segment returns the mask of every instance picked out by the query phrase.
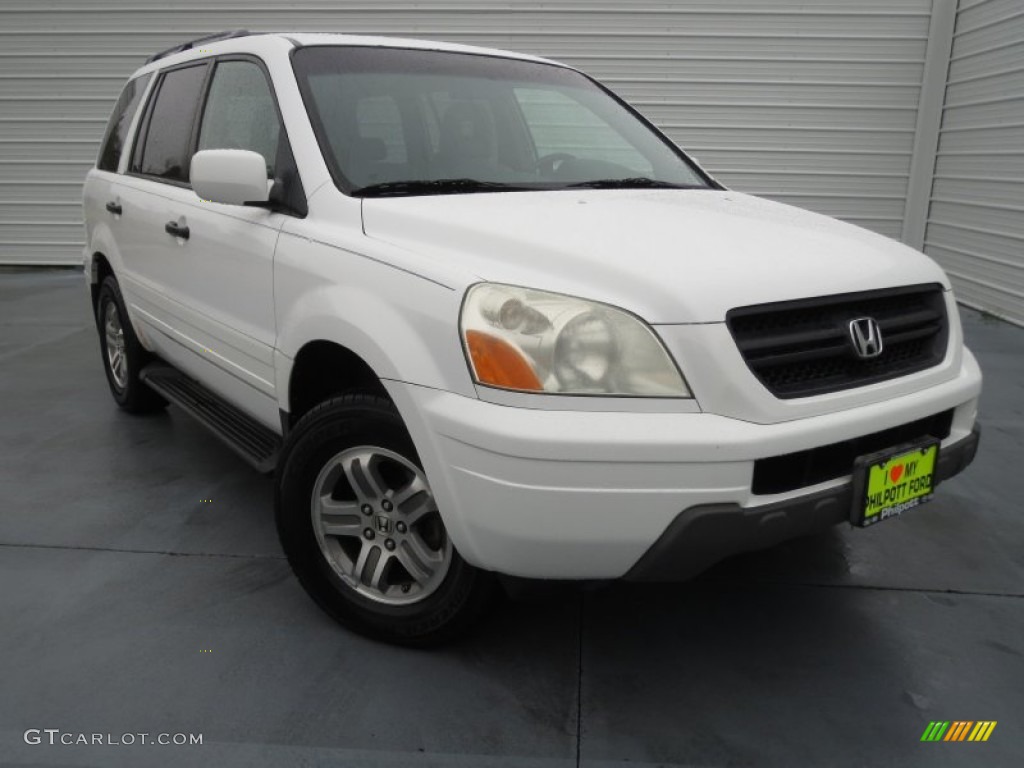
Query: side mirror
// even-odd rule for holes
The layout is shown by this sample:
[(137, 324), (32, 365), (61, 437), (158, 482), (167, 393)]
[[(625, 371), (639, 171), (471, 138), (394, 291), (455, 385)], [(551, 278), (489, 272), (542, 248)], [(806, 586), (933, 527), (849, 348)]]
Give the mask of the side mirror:
[(202, 199), (224, 204), (241, 205), (248, 203), (266, 203), (269, 196), (269, 187), (266, 162), (261, 154), (246, 150), (227, 149), (201, 150), (191, 158), (190, 179), (194, 191)]

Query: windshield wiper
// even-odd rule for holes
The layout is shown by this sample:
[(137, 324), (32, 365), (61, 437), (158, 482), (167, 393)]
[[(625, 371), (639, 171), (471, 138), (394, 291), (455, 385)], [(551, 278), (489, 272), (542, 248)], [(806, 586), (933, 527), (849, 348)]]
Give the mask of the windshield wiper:
[(526, 186), (506, 183), (485, 181), (468, 178), (457, 178), (453, 179), (387, 181), (353, 189), (353, 195), (369, 197), (416, 195), (432, 195), (486, 192), (522, 191), (536, 188)]
[(581, 188), (610, 189), (621, 188), (625, 189), (634, 188), (681, 189), (696, 189), (701, 187), (694, 185), (681, 184), (657, 180), (646, 177), (629, 177), (627, 178), (614, 178), (593, 180), (569, 184), (566, 188)]

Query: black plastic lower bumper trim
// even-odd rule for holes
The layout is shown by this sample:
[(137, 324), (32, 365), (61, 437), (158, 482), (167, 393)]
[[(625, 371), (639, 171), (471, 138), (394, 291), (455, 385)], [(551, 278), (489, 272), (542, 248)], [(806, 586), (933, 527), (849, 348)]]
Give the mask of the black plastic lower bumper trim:
[[(699, 505), (682, 511), (665, 531), (623, 578), (629, 581), (680, 581), (693, 577), (729, 555), (771, 547), (786, 540), (823, 531), (839, 523), (849, 520), (853, 493), (851, 483), (791, 500), (751, 507), (742, 507), (734, 503)], [(936, 471), (936, 485), (964, 470), (975, 458), (980, 436), (980, 427), (976, 426), (970, 435), (941, 450)]]

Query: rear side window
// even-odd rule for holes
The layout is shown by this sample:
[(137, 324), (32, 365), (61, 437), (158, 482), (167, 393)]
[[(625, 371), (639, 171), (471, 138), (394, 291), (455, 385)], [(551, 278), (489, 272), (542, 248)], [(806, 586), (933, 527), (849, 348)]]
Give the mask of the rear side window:
[(142, 96), (152, 75), (146, 74), (128, 82), (121, 94), (108, 124), (97, 163), (97, 169), (113, 172), (117, 171), (122, 151), (128, 136), (128, 131)]
[(191, 157), (192, 133), (196, 111), (208, 65), (202, 64), (166, 72), (159, 84), (154, 102), (147, 116), (142, 148), (134, 154), (132, 171), (173, 181), (187, 182)]
[(272, 92), (262, 69), (255, 63), (244, 61), (225, 61), (217, 64), (209, 91), (200, 129), (198, 149), (242, 149), (258, 152), (264, 157), (268, 170), (268, 177), (273, 177), (278, 153), (278, 146), (282, 131)]

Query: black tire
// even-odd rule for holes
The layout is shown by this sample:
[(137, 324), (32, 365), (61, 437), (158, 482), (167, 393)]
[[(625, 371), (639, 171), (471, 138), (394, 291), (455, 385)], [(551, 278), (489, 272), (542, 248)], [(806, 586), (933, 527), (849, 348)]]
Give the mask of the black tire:
[[(102, 282), (97, 300), (96, 317), (103, 366), (112, 395), (119, 406), (125, 411), (138, 414), (156, 411), (166, 407), (167, 401), (140, 380), (139, 375), (144, 366), (152, 360), (151, 356), (142, 346), (132, 328), (117, 281), (113, 276), (107, 276)], [(123, 381), (119, 382), (112, 368), (108, 347), (108, 336), (106, 330), (107, 313), (110, 306), (114, 308), (123, 336)]]
[(276, 518), (280, 541), (292, 568), (305, 590), (324, 611), (347, 628), (374, 639), (405, 646), (426, 647), (448, 642), (466, 633), (483, 615), (497, 594), (493, 576), (466, 563), (451, 546), (448, 570), (432, 592), (413, 604), (391, 605), (374, 601), (358, 591), (338, 574), (319, 545), (311, 511), (312, 494), (322, 471), (342, 452), (364, 445), (391, 451), (423, 470), (413, 443), (394, 405), (385, 398), (367, 394), (347, 394), (324, 402), (305, 415), (288, 436), (278, 468), (275, 495)]

